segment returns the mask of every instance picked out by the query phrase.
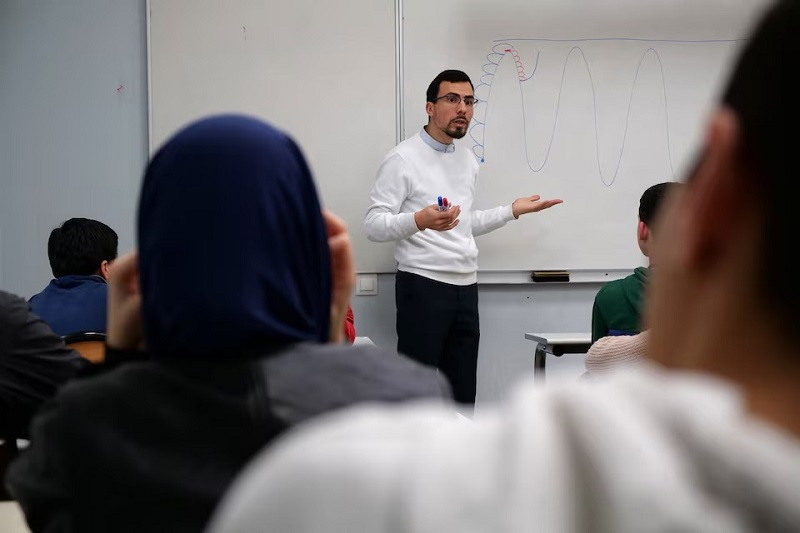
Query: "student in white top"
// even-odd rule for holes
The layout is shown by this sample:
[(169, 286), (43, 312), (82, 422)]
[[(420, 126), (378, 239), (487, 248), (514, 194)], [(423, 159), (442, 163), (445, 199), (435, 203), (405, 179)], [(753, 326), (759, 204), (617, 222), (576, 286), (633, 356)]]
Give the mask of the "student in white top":
[[(483, 211), (474, 209), (478, 162), (467, 148), (453, 144), (466, 134), (473, 115), (475, 100), (472, 82), (463, 71), (447, 70), (438, 75), (428, 87), (426, 109), (430, 121), (420, 132), (393, 148), (383, 161), (370, 194), (371, 204), (366, 214), (364, 227), (369, 239), (380, 242), (396, 240), (395, 258), (397, 262), (396, 290), (398, 351), (426, 364), (439, 368), (451, 382), (456, 402), (474, 404), (479, 337), (477, 278), (477, 249), (474, 236), (485, 234), (524, 214), (539, 211), (557, 204), (562, 200), (543, 200), (537, 195), (517, 199), (512, 204)], [(439, 209), (439, 196), (448, 199), (449, 209)]]
[(587, 352), (585, 360), (586, 372), (583, 377), (588, 378), (605, 376), (620, 369), (624, 369), (639, 363), (645, 358), (649, 336), (649, 331), (645, 330), (635, 335), (623, 335), (603, 336), (593, 343)]
[(653, 252), (659, 265), (649, 282), (644, 312), (650, 333), (646, 355), (653, 361), (599, 380), (542, 388), (530, 382), (518, 388), (509, 403), (482, 412), (469, 424), (455, 422), (449, 409), (425, 405), (396, 408), (364, 407), (312, 422), (277, 443), (247, 469), (223, 502), (211, 533), (252, 532), (266, 528), (297, 533), (317, 531), (358, 533), (485, 532), (800, 532), (800, 280), (791, 257), (800, 227), (797, 211), (797, 129), (800, 124), (800, 39), (800, 1), (779, 1), (747, 40), (719, 108), (711, 115), (703, 150), (685, 185), (671, 191), (655, 225), (672, 238), (657, 241)]

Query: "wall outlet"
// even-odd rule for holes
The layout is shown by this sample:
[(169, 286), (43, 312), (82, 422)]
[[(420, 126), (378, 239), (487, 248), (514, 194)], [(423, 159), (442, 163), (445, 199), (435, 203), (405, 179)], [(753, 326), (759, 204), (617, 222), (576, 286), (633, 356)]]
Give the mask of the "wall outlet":
[(356, 278), (356, 295), (378, 295), (378, 287), (377, 274), (358, 274)]

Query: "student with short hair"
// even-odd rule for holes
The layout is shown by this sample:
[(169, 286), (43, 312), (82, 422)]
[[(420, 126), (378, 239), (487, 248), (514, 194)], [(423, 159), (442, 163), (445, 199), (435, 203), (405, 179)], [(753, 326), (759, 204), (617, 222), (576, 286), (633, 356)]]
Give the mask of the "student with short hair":
[(648, 187), (641, 196), (638, 210), (637, 243), (643, 255), (648, 258), (648, 267), (636, 267), (633, 273), (624, 278), (606, 283), (596, 294), (592, 308), (591, 337), (592, 343), (605, 336), (632, 335), (642, 332), (642, 319), (643, 299), (648, 276), (653, 266), (651, 251), (656, 237), (653, 225), (660, 207), (668, 192), (679, 184), (675, 182), (663, 182)]
[(45, 321), (55, 333), (61, 336), (84, 332), (106, 333), (108, 281), (110, 265), (117, 258), (118, 237), (115, 231), (100, 221), (84, 218), (71, 218), (52, 231), (48, 240), (48, 256), (54, 278), (43, 290), (30, 298), (31, 309)]

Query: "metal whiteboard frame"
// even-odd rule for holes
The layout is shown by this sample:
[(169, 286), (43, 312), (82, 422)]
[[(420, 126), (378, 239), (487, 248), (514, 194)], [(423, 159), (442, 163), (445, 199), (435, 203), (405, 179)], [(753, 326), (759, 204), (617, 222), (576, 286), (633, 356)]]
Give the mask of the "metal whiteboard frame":
[(396, 79), (396, 145), (403, 141), (405, 136), (404, 131), (404, 82), (403, 25), (403, 0), (395, 0), (395, 39), (396, 55), (395, 59), (396, 65), (395, 73)]

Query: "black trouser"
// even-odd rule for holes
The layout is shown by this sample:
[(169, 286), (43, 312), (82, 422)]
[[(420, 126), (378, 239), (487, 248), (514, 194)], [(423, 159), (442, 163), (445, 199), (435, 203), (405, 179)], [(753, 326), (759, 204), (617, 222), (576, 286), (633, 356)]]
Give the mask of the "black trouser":
[(475, 404), (477, 363), (480, 332), (479, 325), (477, 284), (460, 286), (439, 282), (414, 274), (398, 271), (396, 277), (396, 292), (398, 351), (424, 364), (438, 368), (450, 382), (456, 402), (467, 404)]

